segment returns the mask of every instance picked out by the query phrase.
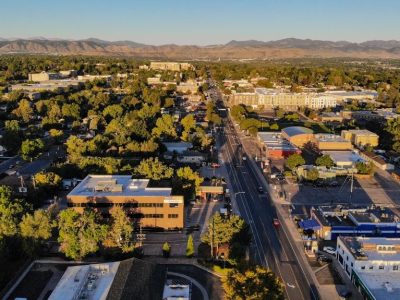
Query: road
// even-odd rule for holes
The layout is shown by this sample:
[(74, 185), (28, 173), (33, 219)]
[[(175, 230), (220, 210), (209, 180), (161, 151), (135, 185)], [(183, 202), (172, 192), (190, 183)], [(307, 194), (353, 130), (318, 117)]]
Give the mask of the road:
[[(299, 253), (295, 254), (296, 250), (291, 245), (289, 239), (283, 229), (275, 229), (272, 224), (274, 218), (278, 217), (276, 209), (269, 195), (258, 193), (258, 187), (262, 186), (266, 191), (267, 189), (265, 180), (260, 178), (252, 167), (254, 167), (245, 154), (246, 160), (242, 160), (242, 154), (240, 150), (240, 141), (231, 121), (227, 118), (224, 119), (224, 134), (218, 135), (217, 142), (221, 150), (222, 162), (227, 169), (229, 177), (230, 185), (232, 189), (231, 194), (238, 208), (241, 215), (250, 225), (253, 236), (253, 248), (252, 255), (254, 260), (258, 263), (271, 269), (275, 274), (281, 278), (285, 286), (287, 299), (319, 299), (318, 293), (313, 285), (304, 273), (305, 268), (297, 257), (303, 254)], [(214, 100), (219, 100), (218, 93), (214, 92), (210, 94), (215, 96)], [(241, 166), (238, 167), (234, 166), (241, 162)]]

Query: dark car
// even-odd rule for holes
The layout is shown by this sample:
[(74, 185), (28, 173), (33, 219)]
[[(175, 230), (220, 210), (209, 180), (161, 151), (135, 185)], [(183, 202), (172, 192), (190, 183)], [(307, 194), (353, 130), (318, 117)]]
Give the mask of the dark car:
[(352, 292), (347, 290), (345, 290), (341, 292), (340, 291), (340, 295), (341, 299), (348, 299), (352, 296)]
[(258, 192), (261, 194), (265, 191), (263, 189), (260, 185), (258, 188)]
[(319, 255), (321, 256), (318, 256), (317, 260), (323, 262), (331, 263), (332, 262), (332, 258), (329, 257), (324, 255)]

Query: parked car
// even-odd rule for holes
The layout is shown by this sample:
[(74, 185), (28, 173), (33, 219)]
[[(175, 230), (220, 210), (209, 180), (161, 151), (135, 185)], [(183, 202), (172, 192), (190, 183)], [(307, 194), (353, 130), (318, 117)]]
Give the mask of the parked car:
[(258, 188), (258, 192), (261, 194), (265, 191), (263, 189), (260, 185)]
[(323, 246), (323, 251), (333, 255), (337, 254), (336, 253), (336, 249), (332, 247), (326, 246), (324, 248)]
[(220, 164), (216, 163), (212, 163), (211, 166), (213, 168), (219, 168), (220, 166)]
[(280, 227), (280, 223), (278, 219), (276, 218), (274, 218), (273, 221), (273, 225), (275, 228), (279, 228)]
[(330, 263), (332, 262), (332, 258), (328, 257), (324, 255), (319, 255), (317, 259), (318, 261)]
[(352, 292), (347, 290), (343, 290), (345, 291), (340, 292), (340, 298), (344, 300), (347, 299), (348, 299), (352, 296)]

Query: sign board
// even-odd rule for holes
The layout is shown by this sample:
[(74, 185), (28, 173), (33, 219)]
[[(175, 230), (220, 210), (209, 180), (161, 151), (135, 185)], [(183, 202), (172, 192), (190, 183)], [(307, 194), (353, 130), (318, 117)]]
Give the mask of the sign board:
[(164, 203), (177, 204), (181, 204), (183, 203), (182, 199), (166, 198), (168, 197), (164, 198)]

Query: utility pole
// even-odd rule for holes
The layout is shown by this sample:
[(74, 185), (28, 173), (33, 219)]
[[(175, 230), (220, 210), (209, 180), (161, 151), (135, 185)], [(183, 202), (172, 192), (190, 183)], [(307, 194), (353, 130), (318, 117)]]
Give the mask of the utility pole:
[(351, 184), (350, 188), (349, 203), (351, 204), (352, 197), (353, 191), (354, 174), (352, 171), (351, 176)]

